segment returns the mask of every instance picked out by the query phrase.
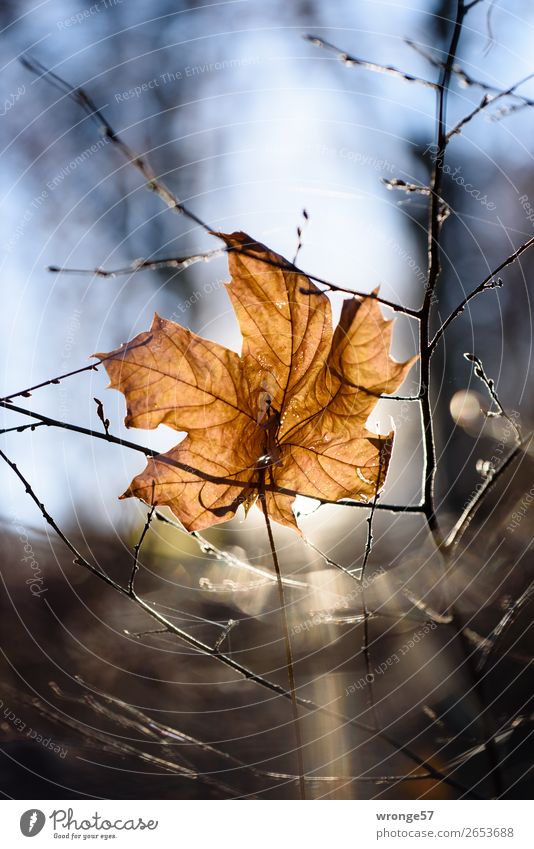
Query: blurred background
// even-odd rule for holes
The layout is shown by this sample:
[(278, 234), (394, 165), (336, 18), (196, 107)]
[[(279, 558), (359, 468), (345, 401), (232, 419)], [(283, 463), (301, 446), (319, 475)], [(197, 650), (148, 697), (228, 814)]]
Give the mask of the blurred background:
[[(3, 0), (0, 10), (3, 49), (0, 104), (2, 201), (2, 397), (85, 365), (93, 351), (110, 350), (148, 327), (155, 311), (238, 351), (241, 338), (223, 284), (228, 278), (226, 257), (180, 270), (144, 271), (112, 277), (48, 272), (47, 265), (77, 269), (122, 268), (137, 260), (198, 253), (220, 245), (192, 222), (168, 211), (74, 102), (24, 68), (18, 59), (28, 55), (87, 92), (112, 126), (187, 206), (217, 231), (242, 230), (292, 259), (302, 232), (299, 267), (345, 286), (368, 292), (380, 284), (382, 297), (416, 308), (421, 300), (425, 281), (427, 196), (388, 189), (386, 180), (427, 183), (435, 128), (433, 90), (345, 64), (302, 37), (316, 34), (347, 53), (434, 80), (446, 54), (455, 2), (343, 2), (232, 0), (216, 3), (115, 0), (31, 3)], [(0, 789), (6, 797), (205, 798), (248, 796), (297, 797), (289, 704), (164, 634), (150, 634), (151, 620), (84, 571), (48, 532), (40, 514), (8, 466), (1, 469), (3, 595)], [(495, 794), (495, 775), (480, 742), (490, 727), (498, 742), (502, 793), (519, 798), (533, 792), (528, 747), (531, 731), (530, 622), (532, 459), (525, 452), (511, 468), (464, 541), (457, 570), (447, 586), (420, 517), (377, 514), (366, 592), (372, 670), (398, 655), (374, 681), (375, 714), (365, 682), (361, 586), (312, 548), (278, 527), (275, 534), (287, 588), (299, 693), (352, 719), (379, 726), (483, 797)], [(504, 285), (475, 300), (451, 327), (434, 357), (433, 399), (439, 459), (438, 502), (442, 524), (450, 528), (486, 475), (514, 444), (503, 418), (487, 418), (488, 396), (463, 353), (480, 356), (505, 408), (529, 432), (533, 418), (531, 277), (534, 253), (502, 273)], [(188, 632), (214, 646), (229, 621), (237, 622), (221, 646), (233, 658), (285, 687), (284, 650), (271, 563), (260, 514), (255, 510), (205, 534), (218, 552), (157, 520), (144, 539), (138, 590)], [(534, 195), (532, 158), (534, 78), (518, 89), (475, 117), (450, 142), (444, 192), (452, 211), (443, 229), (443, 269), (435, 312), (436, 326), (465, 295), (533, 233)], [(87, 557), (125, 584), (146, 516), (143, 504), (117, 499), (145, 463), (142, 455), (64, 430), (44, 427), (3, 435), (4, 450), (31, 482), (39, 499)], [(424, 777), (425, 772), (381, 738), (314, 710), (303, 721), (310, 795), (325, 798), (448, 798), (462, 791)], [(451, 127), (482, 100), (532, 74), (533, 17), (530, 3), (480, 0), (466, 18), (457, 61), (476, 85), (455, 74), (447, 113)], [(177, 443), (173, 431), (129, 432), (123, 428), (124, 402), (99, 369), (35, 391), (20, 404), (65, 421), (101, 430), (95, 398), (101, 399), (113, 433), (162, 451)], [(397, 430), (393, 459), (382, 500), (415, 505), (421, 497), (422, 448), (417, 404), (381, 400), (371, 424)], [(353, 508), (321, 507), (303, 500), (301, 526), (308, 541), (334, 562), (357, 572), (363, 561), (368, 515)], [(417, 351), (416, 323), (397, 319), (392, 355), (403, 360)], [(508, 614), (506, 633), (492, 651), (478, 689), (471, 674), (497, 625)], [(442, 612), (453, 598), (469, 626), (460, 641)], [(26, 418), (4, 410), (4, 429), (28, 423)], [(409, 396), (418, 390), (415, 368), (402, 389)], [(342, 299), (332, 296), (336, 316)]]

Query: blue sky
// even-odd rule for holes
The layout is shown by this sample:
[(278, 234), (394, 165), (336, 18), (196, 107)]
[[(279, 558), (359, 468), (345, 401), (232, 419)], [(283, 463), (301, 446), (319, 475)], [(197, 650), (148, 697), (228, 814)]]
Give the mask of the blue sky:
[[(238, 350), (240, 337), (221, 282), (227, 277), (224, 260), (196, 267), (194, 309), (150, 283), (147, 274), (110, 280), (49, 275), (44, 268), (50, 263), (79, 267), (118, 267), (136, 258), (136, 238), (150, 219), (156, 228), (165, 213), (109, 147), (102, 144), (78, 169), (70, 164), (100, 138), (88, 127), (71, 143), (72, 126), (83, 118), (76, 108), (57, 110), (54, 93), (27, 73), (15, 59), (27, 49), (66, 78), (105, 95), (105, 113), (134, 148), (164, 150), (167, 157), (179, 149), (182, 173), (168, 175), (171, 187), (187, 177), (189, 206), (218, 230), (243, 229), (285, 255), (293, 256), (302, 208), (310, 213), (299, 263), (303, 269), (366, 292), (380, 284), (383, 297), (415, 304), (421, 284), (417, 271), (420, 261), (405, 224), (413, 209), (401, 195), (385, 190), (381, 178), (421, 179), (412, 153), (414, 140), (432, 139), (434, 92), (392, 78), (346, 67), (300, 37), (310, 30), (356, 55), (397, 66), (426, 77), (435, 71), (404, 42), (405, 37), (424, 42), (433, 3), (374, 2), (321, 4), (320, 21), (302, 22), (281, 4), (245, 0), (205, 5), (157, 19), (159, 4), (148, 4), (126, 1), (75, 18), (96, 5), (60, 2), (20, 5), (22, 18), (6, 31), (2, 91), (5, 102), (14, 101), (0, 121), (11, 130), (0, 163), (5, 192), (2, 204), (3, 282), (2, 350), (4, 391), (15, 390), (84, 364), (92, 351), (109, 349), (147, 327), (155, 310), (174, 317), (199, 332)], [(138, 507), (116, 498), (143, 464), (141, 457), (64, 432), (44, 430), (7, 437), (10, 455), (19, 461), (53, 512), (64, 517), (81, 511), (93, 521), (113, 524), (139, 515)], [(495, 40), (489, 51), (486, 19), (489, 3), (483, 2), (469, 15), (460, 53), (463, 66), (472, 75), (504, 87), (534, 70), (531, 50), (534, 21), (528, 2), (494, 3), (491, 19)], [(468, 155), (506, 173), (524, 162), (525, 174), (532, 170), (532, 113), (527, 110), (494, 124), (481, 116), (450, 147), (450, 164)], [(105, 374), (98, 371), (36, 393), (26, 405), (78, 423), (96, 423), (93, 396), (103, 399), (114, 433), (122, 434), (123, 396), (107, 390)], [(413, 447), (414, 422), (408, 421), (399, 474), (390, 481), (393, 497), (416, 496), (417, 475), (404, 467)], [(159, 255), (216, 246), (205, 234), (181, 225), (167, 245), (162, 239)], [(4, 479), (12, 509), (32, 523), (38, 517), (9, 471)], [(111, 224), (122, 196), (130, 191), (128, 241), (117, 243)], [(455, 89), (448, 115), (453, 122), (480, 100), (480, 91)], [(162, 450), (177, 442), (174, 433), (161, 427), (156, 433), (128, 433), (128, 437)], [(393, 352), (400, 360), (414, 352), (413, 327), (399, 322)], [(501, 205), (497, 218), (474, 201), (471, 217), (506, 232), (507, 221)], [(164, 115), (144, 88), (153, 81), (167, 103)], [(392, 404), (383, 404), (376, 416), (383, 428), (397, 413)], [(521, 91), (534, 97), (534, 80)], [(123, 97), (138, 85), (142, 93)], [(46, 187), (62, 174), (56, 189)], [(522, 188), (510, 184), (511, 197)]]

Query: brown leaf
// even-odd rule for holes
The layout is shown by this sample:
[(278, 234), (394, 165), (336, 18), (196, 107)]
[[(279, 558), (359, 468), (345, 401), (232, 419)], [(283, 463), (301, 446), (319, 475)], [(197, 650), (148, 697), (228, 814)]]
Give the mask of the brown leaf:
[(308, 278), (294, 271), (290, 263), (242, 233), (218, 234), (228, 244), (231, 281), (227, 287), (243, 336), (241, 356), (156, 315), (151, 329), (110, 354), (100, 354), (111, 380), (110, 386), (124, 392), (127, 404), (126, 426), (154, 428), (163, 423), (189, 435), (173, 449), (149, 461), (145, 470), (134, 479), (123, 497), (136, 496), (150, 503), (168, 505), (188, 530), (197, 530), (231, 518), (241, 503), (248, 509), (263, 489), (270, 518), (297, 530), (292, 508), (294, 496), (277, 489), (335, 501), (345, 497), (369, 502), (384, 485), (394, 434), (374, 435), (364, 425), (381, 394), (397, 390), (415, 359), (399, 364), (389, 357), (393, 322), (384, 320), (376, 297), (345, 299), (339, 324), (333, 334), (330, 301)]

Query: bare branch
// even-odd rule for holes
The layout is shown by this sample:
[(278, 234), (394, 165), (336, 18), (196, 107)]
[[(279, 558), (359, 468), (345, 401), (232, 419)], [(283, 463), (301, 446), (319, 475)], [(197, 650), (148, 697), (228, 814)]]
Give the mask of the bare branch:
[(400, 190), (410, 194), (419, 194), (425, 196), (429, 196), (431, 192), (430, 188), (426, 186), (421, 186), (414, 183), (409, 183), (401, 179), (396, 178), (392, 179), (382, 178), (382, 181), (388, 190)]
[[(159, 461), (196, 475), (202, 479), (216, 483), (223, 483), (229, 486), (246, 487), (255, 486), (249, 481), (243, 481), (236, 479), (214, 476), (171, 459), (155, 450), (118, 437), (88, 428), (59, 420), (12, 404), (7, 401), (0, 399), (0, 406), (19, 414), (36, 419), (44, 424), (88, 436), (125, 447), (143, 454), (147, 457), (158, 458)], [(418, 514), (424, 512), (421, 505), (403, 505), (379, 504), (376, 509), (394, 513), (411, 513)], [(360, 502), (350, 499), (341, 499), (337, 501), (321, 498), (315, 499), (322, 504), (329, 504), (348, 507), (369, 508), (369, 502)], [(283, 494), (293, 496), (300, 494), (296, 491), (281, 487), (274, 486), (266, 482), (265, 487), (266, 491), (273, 491)]]
[(33, 431), (40, 427), (49, 426), (44, 422), (38, 422), (36, 423), (31, 423), (24, 425), (1, 429), (0, 430), (0, 435), (14, 432), (21, 433), (27, 430)]
[(74, 87), (36, 60), (24, 56), (20, 61), (28, 70), (46, 81), (80, 106), (83, 110), (96, 124), (102, 136), (110, 141), (120, 152), (129, 164), (138, 170), (146, 182), (146, 187), (153, 192), (174, 212), (181, 214), (198, 225), (204, 230), (211, 234), (212, 230), (205, 222), (178, 200), (170, 190), (156, 176), (146, 159), (135, 153), (116, 133), (92, 100), (82, 88)]
[(437, 84), (431, 81), (407, 73), (392, 66), (388, 66), (368, 61), (351, 55), (321, 38), (313, 35), (305, 35), (304, 38), (314, 45), (334, 53), (337, 59), (345, 65), (349, 67), (360, 67), (366, 70), (399, 78), (406, 82), (420, 84), (428, 88), (437, 89)]
[(475, 366), (474, 371), (475, 374), (485, 386), (493, 402), (497, 407), (497, 412), (489, 411), (485, 414), (489, 417), (501, 416), (507, 420), (511, 426), (515, 434), (516, 440), (519, 444), (521, 441), (521, 432), (519, 427), (515, 421), (507, 414), (499, 398), (495, 389), (495, 384), (493, 380), (487, 376), (482, 363), (480, 359), (473, 354), (469, 353), (464, 353), (464, 357)]
[[(514, 90), (529, 78), (528, 77), (521, 80), (512, 86), (512, 91), (500, 88), (472, 77), (459, 65), (455, 63), (450, 71), (458, 80), (461, 85), (467, 88), (472, 87), (478, 88), (490, 94), (501, 96), (509, 95), (520, 101), (523, 106), (530, 106), (534, 105), (534, 101), (518, 93)], [(424, 57), (433, 67), (443, 70), (445, 67), (445, 63), (437, 59), (430, 53), (417, 43), (409, 39), (404, 39), (405, 43), (420, 55)], [(464, 7), (464, 12), (466, 12), (468, 7)]]
[(481, 504), (503, 474), (518, 457), (524, 452), (528, 451), (534, 435), (534, 432), (530, 432), (521, 441), (497, 469), (486, 478), (482, 486), (477, 492), (475, 496), (466, 508), (458, 520), (444, 543), (443, 549), (449, 558), (451, 557), (457, 545), (470, 524)]
[(483, 292), (491, 289), (500, 288), (502, 285), (502, 281), (494, 279), (499, 272), (513, 263), (526, 251), (534, 245), (534, 237), (531, 237), (501, 263), (470, 293), (461, 302), (450, 314), (438, 330), (429, 344), (431, 353), (446, 330), (450, 325), (464, 310), (470, 301)]
[[(117, 592), (131, 601), (171, 633), (201, 653), (212, 657), (244, 678), (268, 690), (274, 694), (290, 700), (292, 695), (281, 686), (247, 668), (229, 656), (219, 652), (177, 626), (157, 611), (153, 605), (146, 602), (134, 592), (130, 593), (128, 589), (119, 584), (85, 559), (65, 535), (47, 511), (43, 503), (39, 501), (28, 481), (13, 462), (0, 449), (0, 456), (10, 467), (22, 483), (27, 493), (37, 506), (43, 517), (74, 556), (74, 563), (85, 568)], [(412, 751), (410, 747), (399, 742), (386, 731), (374, 729), (370, 726), (331, 708), (320, 706), (311, 700), (296, 695), (298, 705), (312, 711), (320, 711), (355, 727), (383, 740), (414, 763), (428, 771), (432, 779), (444, 782), (463, 794), (467, 798), (477, 798), (477, 794), (464, 787), (451, 776), (444, 774), (424, 758)]]
[[(116, 355), (113, 353), (108, 356), (97, 358), (98, 362), (90, 364), (68, 372), (64, 373), (42, 382), (11, 394), (0, 399), (0, 403), (4, 406), (11, 405), (11, 400), (18, 397), (30, 397), (35, 390), (52, 385), (56, 385), (67, 378), (91, 371), (97, 371), (99, 365), (109, 359), (111, 359)], [(128, 346), (130, 351), (145, 344), (144, 340), (143, 342), (135, 344), (131, 343)]]
[[(373, 299), (386, 306), (398, 313), (404, 314), (418, 320), (420, 319), (420, 311), (399, 305), (387, 299), (382, 298), (373, 292), (369, 293), (358, 291), (332, 283), (304, 272), (298, 272), (303, 274), (313, 281), (325, 286), (326, 291), (345, 293), (354, 297), (369, 298)], [(324, 293), (313, 289), (306, 289), (301, 286), (300, 293), (312, 296), (316, 296)]]
[(227, 624), (224, 628), (214, 644), (214, 651), (219, 652), (222, 646), (232, 630), (239, 624), (239, 620), (229, 619)]
[(457, 0), (457, 9), (447, 57), (442, 69), (437, 94), (436, 123), (436, 153), (430, 186), (430, 202), (427, 239), (428, 264), (427, 279), (423, 303), (420, 313), (419, 335), (420, 355), (420, 403), (424, 450), (423, 499), (428, 526), (437, 547), (440, 547), (443, 541), (435, 510), (434, 497), (434, 485), (437, 464), (430, 394), (431, 374), (430, 321), (434, 294), (441, 271), (441, 231), (444, 220), (441, 201), (443, 174), (443, 164), (447, 143), (446, 113), (447, 99), (453, 67), (461, 33), (465, 9), (463, 0)]
[[(102, 134), (116, 146), (129, 163), (139, 171), (146, 180), (147, 187), (158, 195), (172, 211), (178, 212), (194, 222), (211, 235), (217, 236), (212, 228), (176, 198), (162, 182), (158, 180), (146, 160), (134, 153), (119, 137), (83, 89), (74, 87), (36, 61), (25, 58), (21, 60), (24, 66), (34, 73), (44, 78), (83, 108), (86, 113), (95, 120)], [(313, 275), (305, 274), (311, 279), (325, 286), (332, 291), (345, 291), (352, 295), (366, 296), (364, 294), (332, 284)], [(398, 312), (418, 317), (417, 311), (408, 309), (373, 295), (380, 302)], [(198, 254), (193, 257), (194, 262), (211, 258), (222, 253), (212, 251), (202, 255)], [(285, 268), (290, 264), (279, 264), (263, 259), (267, 264)], [(301, 274), (306, 273), (291, 265), (292, 270)], [(113, 276), (104, 271), (100, 270), (100, 276)], [(240, 247), (238, 252), (248, 255), (245, 248)], [(179, 262), (186, 263), (190, 258), (181, 258)], [(54, 270), (60, 271), (56, 266), (51, 266)]]
[[(487, 92), (483, 97), (479, 105), (457, 123), (458, 124), (447, 133), (447, 142), (453, 136), (460, 133), (463, 127), (488, 107), (492, 105), (499, 100), (507, 96), (514, 94), (517, 88), (534, 77), (534, 74), (529, 74), (511, 86), (492, 97)], [(527, 103), (523, 103), (522, 106), (527, 106)]]
[(482, 670), (505, 632), (516, 620), (518, 615), (524, 606), (534, 598), (534, 581), (532, 581), (521, 595), (509, 607), (504, 615), (495, 627), (485, 642), (478, 665), (478, 671)]
[(369, 695), (369, 704), (375, 727), (380, 727), (374, 693), (374, 675), (371, 670), (369, 622), (370, 616), (366, 598), (365, 581), (365, 574), (373, 543), (373, 521), (378, 500), (380, 496), (379, 488), (384, 460), (384, 449), (381, 450), (379, 458), (379, 465), (375, 492), (370, 512), (366, 520), (367, 526), (367, 533), (363, 561), (360, 574), (361, 582), (362, 609), (363, 617), (363, 634), (362, 649), (364, 657), (366, 672), (366, 678), (369, 683), (368, 691)]
[[(276, 583), (276, 576), (272, 573), (259, 567), (250, 564), (245, 561), (238, 558), (232, 553), (219, 548), (212, 543), (198, 531), (188, 532), (181, 524), (156, 510), (155, 515), (156, 519), (174, 528), (187, 537), (195, 540), (203, 554), (207, 554), (224, 563), (229, 566), (238, 568), (256, 575), (269, 582)], [(283, 578), (284, 584), (291, 587), (301, 589), (306, 589), (310, 586), (305, 582), (289, 578)]]
[(303, 755), (303, 741), (298, 706), (296, 681), (295, 677), (293, 657), (283, 582), (271, 524), (266, 501), (264, 484), (265, 480), (265, 470), (261, 470), (260, 475), (260, 488), (259, 497), (265, 522), (273, 564), (276, 573), (280, 615), (285, 649), (286, 669), (291, 700), (292, 714), (296, 748), (300, 795), (301, 799), (306, 799), (305, 771)]
[(55, 266), (49, 266), (47, 270), (53, 273), (80, 275), (92, 275), (104, 278), (113, 278), (117, 276), (131, 274), (146, 270), (157, 270), (163, 268), (172, 268), (183, 270), (198, 262), (207, 262), (214, 258), (227, 254), (227, 248), (221, 248), (184, 257), (173, 257), (149, 260), (145, 259), (137, 259), (128, 266), (120, 268), (107, 270), (97, 267), (93, 269), (82, 269), (66, 268)]
[[(148, 512), (146, 521), (138, 541), (134, 547), (134, 560), (130, 577), (128, 584), (128, 592), (133, 598), (135, 595), (135, 578), (139, 569), (139, 554), (144, 540), (149, 530), (156, 506), (153, 503)], [(152, 487), (152, 501), (154, 492), (155, 483), (153, 480)]]
[(68, 372), (29, 387), (4, 397), (0, 401), (9, 403), (12, 399), (20, 397), (26, 398), (31, 396), (32, 393), (38, 389), (53, 385), (57, 385), (63, 380), (69, 377), (78, 375), (88, 371), (96, 371), (100, 363), (97, 362)]
[[(141, 270), (162, 267), (168, 267), (185, 268), (195, 263), (210, 260), (231, 252), (238, 253), (256, 260), (276, 269), (288, 270), (303, 276), (325, 287), (327, 291), (343, 292), (355, 297), (365, 297), (372, 298), (395, 311), (416, 319), (420, 316), (418, 310), (414, 310), (380, 297), (374, 292), (368, 293), (356, 290), (333, 283), (321, 277), (305, 271), (293, 264), (286, 261), (277, 261), (253, 252), (247, 251), (246, 246), (230, 246), (184, 257), (150, 261), (138, 261), (130, 266), (122, 269), (106, 270), (100, 268), (92, 269), (70, 269), (53, 266), (48, 269), (59, 273), (90, 274), (110, 278), (123, 274), (129, 274)], [(301, 289), (305, 294), (314, 295), (319, 294), (316, 290)], [(217, 234), (211, 233), (218, 238)]]
[(303, 232), (309, 221), (309, 216), (307, 210), (303, 208), (302, 213), (302, 224), (297, 226), (297, 245), (295, 253), (293, 259), (293, 265), (295, 265), (299, 254), (303, 244), (302, 240)]

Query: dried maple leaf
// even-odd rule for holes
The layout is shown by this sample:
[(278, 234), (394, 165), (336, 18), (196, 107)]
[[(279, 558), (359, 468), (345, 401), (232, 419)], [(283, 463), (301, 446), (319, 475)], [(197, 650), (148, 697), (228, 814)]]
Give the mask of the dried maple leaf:
[(135, 496), (148, 502), (168, 506), (188, 530), (198, 530), (232, 517), (240, 503), (247, 508), (263, 491), (270, 518), (297, 529), (292, 508), (295, 493), (336, 502), (342, 497), (370, 501), (381, 488), (386, 475), (393, 434), (375, 435), (366, 430), (366, 422), (380, 394), (396, 391), (414, 360), (399, 364), (389, 357), (393, 321), (385, 321), (375, 297), (345, 299), (338, 325), (333, 333), (329, 299), (287, 261), (243, 233), (219, 234), (229, 247), (229, 264), (232, 281), (226, 286), (244, 338), (241, 355), (156, 315), (151, 328), (114, 352), (95, 355), (103, 359), (111, 381), (110, 386), (123, 392), (127, 402), (126, 427), (154, 428), (163, 423), (189, 435), (173, 449), (148, 461), (146, 469), (134, 479), (123, 497)]

